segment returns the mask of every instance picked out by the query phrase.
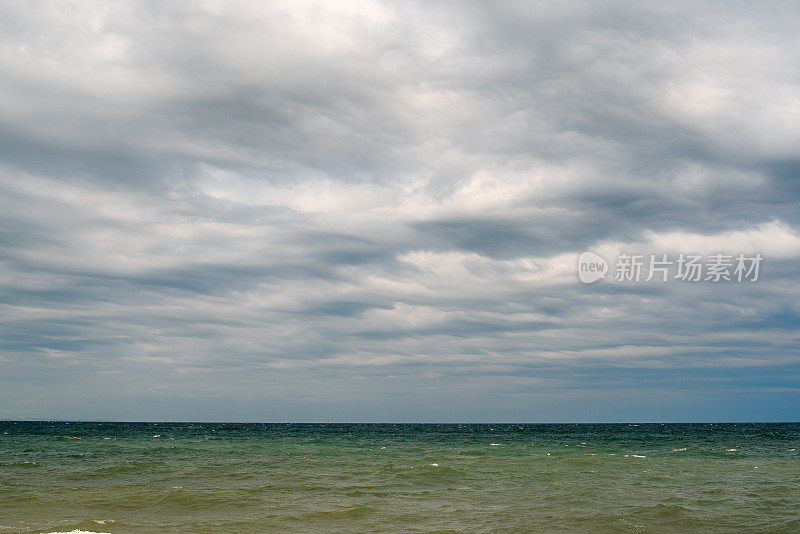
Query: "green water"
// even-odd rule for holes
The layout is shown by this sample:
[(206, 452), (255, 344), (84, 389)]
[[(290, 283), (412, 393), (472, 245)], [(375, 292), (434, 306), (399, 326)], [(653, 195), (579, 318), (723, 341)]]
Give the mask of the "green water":
[(276, 532), (800, 532), (800, 424), (592, 425), (457, 425), (98, 423), (0, 422), (0, 532)]

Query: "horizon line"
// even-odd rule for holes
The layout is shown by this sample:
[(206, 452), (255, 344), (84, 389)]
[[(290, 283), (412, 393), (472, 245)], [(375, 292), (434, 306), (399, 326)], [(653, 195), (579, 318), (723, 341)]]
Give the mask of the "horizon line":
[(418, 425), (422, 424), (443, 425), (543, 425), (583, 424), (615, 424), (652, 425), (675, 424), (800, 424), (800, 421), (754, 420), (704, 421), (543, 421), (539, 422), (509, 421), (282, 421), (184, 420), (136, 420), (114, 419), (42, 419), (21, 417), (19, 418), (0, 418), (0, 422), (29, 422), (52, 423), (131, 423), (154, 424), (280, 424), (289, 425), (293, 424), (304, 425), (340, 424), (399, 425)]

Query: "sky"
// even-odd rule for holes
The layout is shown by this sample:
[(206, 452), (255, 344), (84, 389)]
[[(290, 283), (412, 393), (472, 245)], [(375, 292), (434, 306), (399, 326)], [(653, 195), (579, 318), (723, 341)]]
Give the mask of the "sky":
[[(271, 421), (800, 421), (800, 96), (800, 5), (788, 2), (595, 2), (301, 1), (284, 2), (3, 2), (0, 6), (0, 418)], [(762, 254), (757, 281), (615, 281), (615, 256), (634, 254)], [(610, 263), (607, 278), (588, 285), (577, 279), (578, 256), (588, 250)]]

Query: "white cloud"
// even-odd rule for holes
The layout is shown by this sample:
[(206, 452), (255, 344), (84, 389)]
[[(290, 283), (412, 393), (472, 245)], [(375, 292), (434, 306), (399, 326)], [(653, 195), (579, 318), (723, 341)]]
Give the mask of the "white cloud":
[(712, 234), (703, 234), (691, 232), (673, 232), (659, 233), (651, 231), (646, 232), (646, 246), (653, 252), (687, 253), (694, 252), (708, 255), (718, 253), (760, 253), (768, 258), (795, 258), (800, 256), (800, 231), (780, 221), (776, 220), (747, 228)]
[[(800, 255), (796, 150), (798, 123), (796, 8), (785, 4), (762, 6), (583, 4), (295, 2), (282, 6), (243, 2), (8, 4), (0, 25), (0, 205), (0, 345), (6, 405), (60, 372), (58, 384), (114, 394), (138, 384), (165, 397), (247, 392), (254, 399), (360, 399), (379, 394), (382, 384), (398, 396), (413, 391), (448, 406), (448, 393), (531, 396), (552, 387), (557, 395), (602, 383), (632, 387), (629, 374), (592, 378), (596, 366), (668, 372), (679, 383), (686, 368), (792, 365), (797, 353), (798, 286), (792, 262)], [(761, 283), (748, 286), (583, 287), (575, 276), (577, 255), (587, 248), (610, 259), (620, 252), (762, 253), (771, 269)], [(355, 378), (375, 389), (352, 392)]]

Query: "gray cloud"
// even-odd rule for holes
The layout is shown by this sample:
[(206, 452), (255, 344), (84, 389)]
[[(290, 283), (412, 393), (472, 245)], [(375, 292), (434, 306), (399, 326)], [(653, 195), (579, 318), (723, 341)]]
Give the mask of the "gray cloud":
[[(169, 3), (4, 4), (0, 18), (0, 374), (0, 416), (233, 419), (660, 419), (735, 418), (748, 401), (763, 400), (760, 418), (790, 418), (799, 393), (789, 378), (798, 376), (800, 199), (797, 155), (800, 133), (797, 8), (782, 2), (751, 5), (624, 3), (389, 3), (365, 1), (324, 6), (295, 2), (286, 5)], [(585, 251), (764, 253), (764, 274), (757, 284), (579, 284), (574, 271), (578, 253)], [(714, 246), (725, 250), (686, 250), (681, 247)]]

